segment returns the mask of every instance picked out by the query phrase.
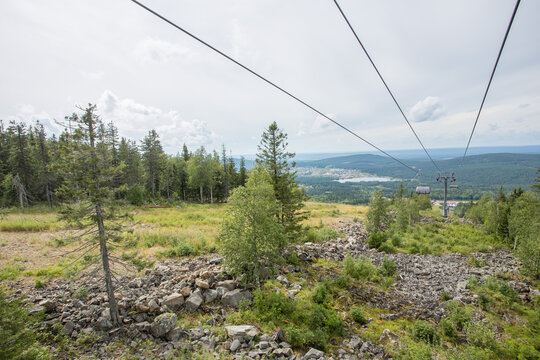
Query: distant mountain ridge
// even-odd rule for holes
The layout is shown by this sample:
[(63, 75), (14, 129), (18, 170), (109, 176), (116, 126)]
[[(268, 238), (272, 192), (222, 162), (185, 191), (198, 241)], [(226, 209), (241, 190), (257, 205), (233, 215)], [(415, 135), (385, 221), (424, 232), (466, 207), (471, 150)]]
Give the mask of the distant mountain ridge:
[[(540, 164), (540, 154), (495, 153), (497, 154), (488, 154), (467, 156), (462, 166), (460, 168), (461, 157), (445, 160), (436, 160), (437, 165), (444, 171), (455, 172), (457, 179), (463, 184), (468, 184), (476, 186), (483, 185), (527, 186), (533, 183)], [(327, 167), (359, 170), (363, 172), (379, 176), (385, 176), (407, 180), (413, 177), (415, 173), (392, 159), (384, 156), (369, 154), (359, 154), (312, 161), (297, 161), (297, 167), (310, 167), (323, 168)], [(435, 179), (438, 171), (429, 160), (409, 160), (404, 162), (412, 167), (420, 170), (425, 183), (430, 184), (436, 183)]]
[[(495, 153), (535, 154), (540, 154), (540, 145), (524, 145), (522, 146), (492, 146), (470, 147), (468, 151), (468, 156)], [(362, 154), (381, 155), (378, 151), (358, 151), (354, 152), (324, 153), (296, 153), (294, 161), (311, 161)], [(464, 151), (464, 147), (458, 148), (432, 148), (428, 150), (433, 159), (439, 160), (443, 160), (461, 157)], [(422, 149), (406, 149), (404, 150), (389, 150), (387, 152), (401, 160), (424, 160), (428, 158)], [(243, 155), (247, 161), (255, 159), (256, 155), (252, 154)], [(240, 155), (235, 155), (234, 158), (240, 158)]]

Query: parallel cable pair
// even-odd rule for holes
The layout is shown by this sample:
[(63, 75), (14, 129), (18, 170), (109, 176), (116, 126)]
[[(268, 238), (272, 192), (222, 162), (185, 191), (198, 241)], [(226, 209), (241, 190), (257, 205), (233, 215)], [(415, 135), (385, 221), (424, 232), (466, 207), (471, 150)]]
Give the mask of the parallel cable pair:
[[(353, 131), (336, 121), (317, 109), (271, 81), (219, 50), (163, 16), (136, 0), (130, 0), (141, 7), (202, 44), (244, 69), (290, 97), (333, 123), (400, 164), (417, 173), (419, 171), (406, 164), (357, 134)], [(440, 171), (442, 171), (430, 155), (426, 148), (415, 131), (401, 107), (393, 94), (364, 46), (341, 8), (336, 0), (333, 1), (364, 52), (402, 115), (404, 119), (434, 166)], [(499, 51), (498, 56), (485, 92), (470, 136), (460, 165), (461, 166), (465, 158), (489, 89), (500, 58), (511, 27), (521, 0), (517, 0), (514, 10), (503, 41)]]
[(136, 0), (130, 0), (133, 2), (172, 26), (219, 54), (267, 83), (313, 111), (319, 115), (325, 118), (377, 150), (402, 165), (415, 172), (419, 172), (417, 170), (373, 144), (356, 133), (328, 116), (299, 98), (253, 70), (206, 42), (153, 10)]

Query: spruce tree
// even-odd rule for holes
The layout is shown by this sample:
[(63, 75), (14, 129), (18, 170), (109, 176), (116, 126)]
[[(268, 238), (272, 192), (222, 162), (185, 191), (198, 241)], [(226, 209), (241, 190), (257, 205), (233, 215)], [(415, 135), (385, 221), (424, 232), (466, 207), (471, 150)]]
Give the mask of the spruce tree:
[(239, 171), (238, 176), (237, 186), (245, 186), (247, 178), (247, 171), (245, 165), (245, 160), (243, 156), (242, 156), (240, 160), (240, 167)]
[(273, 122), (263, 133), (260, 145), (258, 147), (257, 159), (256, 160), (257, 164), (265, 169), (270, 176), (275, 195), (279, 204), (279, 208), (276, 214), (279, 222), (284, 228), (289, 239), (298, 236), (302, 228), (301, 222), (307, 215), (301, 211), (306, 196), (295, 181), (296, 173), (293, 169), (296, 163), (290, 160), (294, 159), (295, 154), (287, 151), (287, 134), (277, 127), (277, 123)]
[(115, 326), (120, 325), (120, 320), (117, 303), (114, 296), (113, 273), (108, 246), (111, 242), (118, 242), (121, 228), (116, 224), (120, 217), (114, 205), (114, 196), (113, 180), (120, 172), (122, 166), (113, 166), (110, 152), (105, 143), (99, 141), (99, 133), (102, 123), (95, 113), (96, 106), (89, 104), (81, 117), (72, 117), (71, 119), (77, 127), (73, 135), (72, 150), (72, 156), (66, 157), (61, 165), (64, 170), (66, 181), (59, 190), (60, 194), (78, 200), (66, 206), (61, 212), (61, 218), (82, 231), (70, 238), (71, 240), (85, 241), (79, 249), (86, 254), (90, 254), (99, 248), (101, 267), (103, 271), (105, 286), (108, 297), (111, 323)]
[(156, 197), (157, 190), (159, 190), (159, 185), (161, 174), (164, 168), (164, 153), (161, 144), (159, 140), (159, 136), (156, 131), (152, 129), (142, 141), (142, 155), (146, 172), (148, 189), (154, 198)]

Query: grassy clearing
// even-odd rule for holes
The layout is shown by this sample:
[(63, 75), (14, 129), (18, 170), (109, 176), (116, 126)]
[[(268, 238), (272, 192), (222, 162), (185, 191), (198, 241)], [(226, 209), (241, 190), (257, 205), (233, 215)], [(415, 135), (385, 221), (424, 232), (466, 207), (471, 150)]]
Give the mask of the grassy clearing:
[(480, 227), (470, 224), (463, 224), (458, 222), (445, 224), (441, 218), (432, 218), (430, 223), (417, 223), (413, 226), (411, 226), (405, 231), (401, 231), (391, 228), (384, 233), (372, 234), (368, 242), (372, 241), (378, 249), (389, 253), (396, 252), (415, 254), (431, 254), (440, 255), (444, 253), (460, 253), (466, 255), (476, 252), (489, 252), (501, 249), (508, 248), (508, 245), (503, 243), (492, 234), (488, 234)]
[(51, 232), (63, 229), (66, 226), (57, 220), (57, 216), (53, 214), (25, 213), (21, 214), (11, 214), (0, 219), (0, 232), (43, 232), (47, 231)]

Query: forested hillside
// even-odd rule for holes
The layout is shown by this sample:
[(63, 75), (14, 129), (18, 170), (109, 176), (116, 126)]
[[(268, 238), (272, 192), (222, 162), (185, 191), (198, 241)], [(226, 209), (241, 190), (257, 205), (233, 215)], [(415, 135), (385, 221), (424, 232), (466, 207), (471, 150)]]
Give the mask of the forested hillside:
[[(438, 166), (445, 171), (454, 172), (460, 189), (453, 190), (449, 193), (450, 198), (460, 200), (472, 200), (479, 199), (483, 192), (496, 193), (502, 185), (506, 192), (510, 192), (515, 188), (528, 189), (535, 179), (537, 170), (540, 166), (540, 154), (518, 154), (502, 153), (468, 156), (460, 167), (461, 158), (437, 161)], [(432, 198), (439, 199), (443, 196), (442, 184), (436, 182), (437, 171), (429, 161), (410, 160), (406, 163), (420, 170), (420, 176), (415, 177), (414, 173), (391, 159), (376, 155), (363, 154), (332, 158), (315, 161), (298, 161), (298, 168), (325, 168), (357, 170), (369, 174), (401, 179), (410, 192), (418, 185), (428, 185), (432, 187)], [(342, 184), (335, 181), (336, 177), (320, 177), (302, 176), (298, 180), (307, 187), (309, 195), (320, 201), (337, 201), (351, 203), (368, 203), (371, 192), (376, 189), (381, 189), (386, 195), (396, 191), (401, 181), (348, 183)]]

